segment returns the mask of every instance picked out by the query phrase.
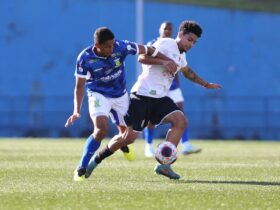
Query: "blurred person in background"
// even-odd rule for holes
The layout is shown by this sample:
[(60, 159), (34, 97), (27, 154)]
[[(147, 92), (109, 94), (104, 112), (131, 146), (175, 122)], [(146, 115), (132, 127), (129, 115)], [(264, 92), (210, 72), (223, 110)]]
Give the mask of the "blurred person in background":
[[(178, 74), (176, 74), (175, 77), (172, 82), (171, 86), (169, 90), (168, 95), (176, 104), (180, 109), (183, 113), (184, 111), (184, 100), (182, 92), (180, 87)], [(150, 122), (147, 127), (144, 130), (144, 136), (146, 144), (145, 145), (145, 153), (144, 153), (146, 157), (153, 157), (155, 153), (154, 150), (153, 144), (154, 134), (154, 130), (155, 128)], [(197, 148), (192, 145), (188, 137), (188, 127), (186, 127), (182, 136), (181, 140), (182, 150), (182, 154), (186, 155), (201, 152), (201, 148)], [(158, 39), (165, 38), (171, 38), (173, 33), (173, 24), (170, 22), (166, 21), (161, 23), (159, 30), (159, 37), (148, 42), (147, 44), (148, 46), (152, 46)]]
[[(106, 137), (108, 130), (108, 120), (109, 116), (119, 129), (119, 135), (125, 131), (125, 127), (124, 116), (127, 112), (129, 104), (129, 99), (126, 88), (125, 66), (124, 63), (125, 59), (128, 54), (136, 55), (141, 54), (153, 55), (155, 52), (154, 48), (127, 41), (115, 40), (115, 36), (109, 28), (101, 27), (94, 32), (94, 44), (86, 48), (78, 55), (75, 73), (76, 80), (74, 92), (74, 108), (73, 113), (66, 122), (65, 127), (71, 126), (80, 116), (81, 108), (84, 96), (85, 84), (87, 88), (88, 103), (89, 105), (89, 113), (93, 123), (93, 132), (88, 138), (85, 144), (83, 153), (79, 164), (74, 172), (74, 181), (84, 181), (86, 169), (91, 158), (100, 146), (102, 140)], [(175, 62), (160, 53), (155, 54), (162, 59), (166, 59), (165, 65), (167, 69), (177, 69)], [(125, 145), (121, 149), (124, 155), (127, 160), (134, 160), (135, 156), (133, 150)], [(116, 134), (113, 139), (119, 137)]]

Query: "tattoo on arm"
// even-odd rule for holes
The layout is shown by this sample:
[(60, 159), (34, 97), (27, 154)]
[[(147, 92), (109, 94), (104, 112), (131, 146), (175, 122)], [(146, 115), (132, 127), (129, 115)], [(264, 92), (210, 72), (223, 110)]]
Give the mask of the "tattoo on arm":
[(184, 77), (185, 77), (192, 81), (201, 85), (205, 87), (207, 86), (208, 82), (207, 82), (200, 77), (189, 67), (187, 67), (187, 68), (183, 73)]

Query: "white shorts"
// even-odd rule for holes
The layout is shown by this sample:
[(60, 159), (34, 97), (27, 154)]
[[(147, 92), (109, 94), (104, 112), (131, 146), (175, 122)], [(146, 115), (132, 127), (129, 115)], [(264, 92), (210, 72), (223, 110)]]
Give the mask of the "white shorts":
[(167, 96), (171, 98), (174, 102), (175, 103), (184, 102), (184, 100), (182, 92), (180, 88), (176, 88), (178, 89), (170, 90), (167, 95)]
[(111, 118), (112, 122), (118, 125), (121, 125), (126, 126), (124, 119), (124, 116), (127, 112), (129, 104), (129, 100), (127, 92), (122, 96), (118, 98), (109, 98), (105, 97), (101, 94), (96, 92), (90, 92), (92, 93), (88, 93), (88, 97), (89, 111), (90, 116), (93, 121), (98, 116), (106, 116)]

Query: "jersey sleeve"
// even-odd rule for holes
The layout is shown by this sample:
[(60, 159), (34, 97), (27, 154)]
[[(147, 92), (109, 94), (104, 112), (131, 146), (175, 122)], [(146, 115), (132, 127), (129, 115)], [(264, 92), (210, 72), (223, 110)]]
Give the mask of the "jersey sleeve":
[(163, 39), (159, 39), (151, 45), (161, 52), (163, 52), (168, 48), (165, 40)]
[(77, 59), (76, 64), (75, 74), (74, 75), (81, 78), (86, 78), (87, 76), (87, 72), (88, 72), (87, 68), (86, 63), (82, 57), (82, 55), (80, 54)]
[(139, 53), (138, 44), (134, 42), (132, 42), (125, 40), (121, 40), (123, 41), (117, 41), (122, 50), (122, 53), (125, 55), (130, 54), (134, 55)]
[(171, 41), (170, 40), (165, 38), (159, 38), (161, 39), (157, 39), (157, 40), (155, 43), (154, 42), (152, 46), (154, 47), (159, 51), (169, 57), (171, 56), (168, 56), (168, 52), (170, 51), (170, 46), (173, 44), (169, 42)]

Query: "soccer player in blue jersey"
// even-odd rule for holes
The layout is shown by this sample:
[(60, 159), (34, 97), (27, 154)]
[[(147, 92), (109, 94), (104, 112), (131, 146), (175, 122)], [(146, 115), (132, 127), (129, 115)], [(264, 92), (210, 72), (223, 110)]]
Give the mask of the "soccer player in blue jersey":
[[(124, 63), (125, 59), (128, 54), (145, 54), (165, 59), (164, 63), (165, 67), (171, 71), (175, 71), (176, 67), (175, 62), (160, 53), (153, 48), (141, 45), (128, 41), (115, 40), (113, 32), (109, 29), (105, 27), (101, 27), (96, 30), (94, 34), (94, 45), (88, 47), (81, 52), (77, 58), (75, 74), (76, 82), (74, 92), (74, 108), (73, 113), (66, 122), (65, 127), (67, 127), (79, 118), (84, 94), (84, 89), (86, 84), (89, 107), (89, 111), (94, 127), (93, 134), (88, 137), (84, 149), (80, 162), (74, 173), (74, 181), (84, 181), (86, 169), (91, 158), (99, 147), (101, 142), (106, 136), (108, 129), (108, 118), (109, 116), (119, 129), (119, 136), (125, 129), (124, 116), (128, 110), (129, 100), (126, 88), (126, 81), (124, 67)], [(134, 155), (129, 147), (125, 146), (121, 148), (125, 156), (129, 160), (134, 160)], [(118, 137), (117, 134), (113, 139)]]
[[(183, 105), (184, 100), (181, 89), (180, 90), (179, 79), (178, 74), (176, 74), (174, 79), (169, 90), (168, 95), (176, 104), (180, 109), (180, 110), (184, 111), (184, 103)], [(145, 156), (148, 157), (154, 157), (154, 149), (153, 145), (154, 133), (154, 127), (150, 122), (147, 127), (144, 130), (144, 137), (146, 142), (145, 151)], [(159, 32), (159, 37), (148, 42), (147, 44), (148, 46), (152, 46), (158, 39), (162, 38), (166, 38), (172, 37), (173, 28), (173, 24), (171, 22), (165, 21), (160, 25)], [(192, 145), (191, 144), (188, 137), (188, 127), (186, 127), (182, 136), (181, 140), (182, 150), (182, 154), (186, 155), (188, 154), (197, 153), (201, 151), (201, 149), (197, 148)]]
[[(195, 21), (190, 21), (186, 20), (181, 23), (179, 29), (176, 39), (168, 38), (158, 39), (153, 45), (157, 50), (176, 62), (177, 66), (177, 70), (173, 72), (168, 71), (165, 67), (161, 65), (162, 61), (160, 58), (156, 58), (146, 55), (140, 55), (138, 60), (142, 63), (143, 70), (131, 90), (129, 109), (125, 117), (125, 121), (127, 125), (125, 132), (117, 138), (110, 141), (107, 146), (91, 159), (86, 170), (85, 177), (89, 177), (94, 169), (106, 158), (122, 147), (129, 144), (133, 143), (140, 133), (147, 125), (149, 121), (154, 125), (159, 125), (163, 123), (170, 123), (171, 126), (166, 135), (166, 141), (167, 141), (177, 146), (187, 125), (187, 120), (183, 113), (167, 94), (176, 73), (179, 71), (183, 72), (184, 77), (208, 89), (218, 89), (222, 87), (218, 84), (207, 82), (193, 71), (187, 64), (185, 53), (193, 47), (203, 32), (201, 28)], [(179, 179), (180, 175), (176, 173), (172, 170), (171, 165), (157, 164), (154, 169), (157, 174), (165, 176), (171, 179)]]

